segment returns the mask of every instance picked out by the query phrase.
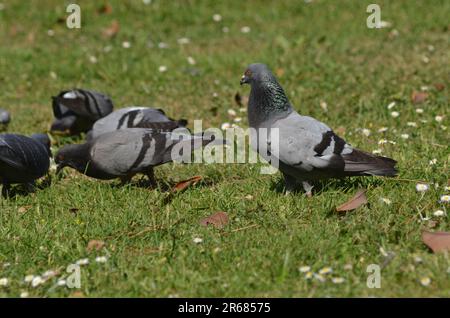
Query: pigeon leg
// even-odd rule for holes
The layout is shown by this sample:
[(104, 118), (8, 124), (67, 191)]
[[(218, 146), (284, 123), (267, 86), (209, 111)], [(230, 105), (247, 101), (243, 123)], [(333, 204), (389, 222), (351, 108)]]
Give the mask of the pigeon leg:
[(297, 180), (293, 177), (287, 174), (283, 173), (284, 178), (285, 182), (285, 195), (288, 195), (296, 190), (297, 184)]
[(9, 196), (9, 195), (11, 188), (10, 184), (4, 182), (2, 188), (2, 195), (4, 198), (8, 198)]
[(151, 168), (145, 173), (149, 180), (152, 187), (156, 187), (157, 185), (155, 177), (153, 168)]
[(32, 193), (36, 191), (36, 184), (33, 180), (32, 182), (26, 183), (26, 185), (25, 189), (27, 193)]
[(130, 183), (130, 182), (134, 175), (132, 174), (124, 176), (122, 176), (120, 178), (121, 181), (120, 185), (123, 186), (129, 183)]
[(306, 193), (306, 196), (310, 198), (312, 197), (312, 190), (313, 186), (308, 182), (307, 181), (303, 181), (302, 184), (304, 189)]

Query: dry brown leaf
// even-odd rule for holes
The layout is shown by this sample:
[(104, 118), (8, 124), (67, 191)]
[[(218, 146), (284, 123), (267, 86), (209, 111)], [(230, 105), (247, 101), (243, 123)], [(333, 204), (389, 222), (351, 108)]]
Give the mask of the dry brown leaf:
[(103, 5), (96, 11), (100, 14), (108, 14), (112, 13), (112, 6), (109, 4), (105, 4)]
[(411, 96), (412, 102), (415, 104), (423, 103), (428, 97), (428, 93), (424, 92), (413, 91), (413, 92)]
[(434, 86), (436, 89), (436, 90), (441, 91), (445, 89), (445, 85), (442, 83), (435, 83)]
[(446, 232), (435, 232), (423, 231), (422, 234), (422, 241), (435, 253), (446, 251), (450, 251), (450, 233)]
[(195, 176), (193, 177), (179, 182), (172, 188), (172, 192), (178, 192), (182, 191), (191, 186), (194, 185), (199, 182), (203, 178), (200, 176)]
[(282, 77), (284, 74), (284, 69), (280, 68), (277, 68), (275, 71), (275, 72), (277, 76), (278, 77)]
[(337, 207), (336, 210), (338, 212), (344, 212), (348, 211), (353, 210), (367, 203), (368, 203), (367, 198), (365, 194), (366, 190), (364, 189), (359, 189), (355, 195), (355, 196), (345, 203)]
[(80, 291), (76, 291), (74, 292), (67, 297), (72, 298), (85, 298), (85, 294), (84, 296), (83, 292)]
[(86, 251), (87, 250), (89, 252), (95, 250), (95, 251), (99, 251), (105, 246), (105, 242), (100, 240), (90, 240), (87, 245)]
[(28, 206), (23, 206), (18, 208), (18, 212), (20, 213), (24, 213), (28, 211), (31, 207), (32, 209), (32, 206), (30, 205), (26, 205)]
[(113, 20), (111, 23), (111, 25), (107, 28), (103, 30), (103, 35), (107, 38), (111, 38), (115, 36), (116, 36), (120, 29), (120, 25), (118, 21), (117, 20)]
[(225, 212), (217, 212), (205, 218), (200, 221), (200, 224), (204, 226), (212, 225), (216, 228), (221, 229), (226, 225), (228, 224), (229, 220), (228, 214)]

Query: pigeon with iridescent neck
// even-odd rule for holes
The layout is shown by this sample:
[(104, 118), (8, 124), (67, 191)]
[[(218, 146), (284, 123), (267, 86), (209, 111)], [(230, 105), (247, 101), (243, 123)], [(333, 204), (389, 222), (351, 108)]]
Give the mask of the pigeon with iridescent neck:
[[(276, 163), (284, 177), (286, 192), (288, 193), (295, 189), (298, 183), (302, 183), (304, 189), (309, 197), (313, 187), (311, 183), (317, 180), (350, 176), (386, 176), (391, 177), (397, 174), (395, 167), (396, 161), (386, 157), (378, 156), (356, 149), (334, 133), (332, 129), (325, 124), (311, 117), (300, 115), (293, 107), (280, 84), (265, 64), (251, 64), (247, 69), (241, 79), (241, 84), (250, 84), (251, 88), (248, 106), (248, 119), (250, 126), (256, 130), (264, 128), (270, 133), (270, 129), (278, 129), (278, 140), (273, 140), (269, 138), (252, 138), (252, 147), (266, 159)], [(273, 158), (277, 152), (278, 156)]]

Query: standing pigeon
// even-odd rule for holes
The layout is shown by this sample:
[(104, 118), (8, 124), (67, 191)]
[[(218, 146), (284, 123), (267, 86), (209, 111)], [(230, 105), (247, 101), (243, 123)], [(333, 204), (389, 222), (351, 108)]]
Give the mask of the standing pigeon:
[(173, 148), (178, 149), (189, 144), (190, 150), (196, 149), (214, 140), (205, 136), (194, 136), (187, 133), (185, 129), (181, 132), (157, 132), (153, 130), (144, 128), (125, 128), (103, 134), (83, 144), (69, 145), (59, 150), (55, 157), (55, 161), (58, 165), (57, 173), (64, 167), (69, 166), (90, 177), (98, 179), (109, 179), (120, 178), (123, 183), (128, 182), (135, 174), (140, 173), (146, 174), (152, 183), (155, 184), (153, 171), (153, 167), (172, 161), (185, 159), (192, 154), (176, 150), (172, 151)]
[(330, 178), (340, 178), (348, 176), (395, 176), (397, 172), (395, 168), (396, 160), (380, 156), (376, 156), (354, 148), (337, 135), (325, 124), (313, 118), (301, 115), (294, 110), (281, 86), (265, 64), (251, 64), (247, 69), (241, 79), (241, 85), (247, 83), (251, 85), (251, 89), (248, 106), (248, 118), (250, 126), (257, 130), (261, 128), (271, 129), (278, 128), (279, 140), (270, 140), (266, 142), (259, 142), (257, 138), (252, 138), (252, 147), (262, 155), (269, 154), (267, 160), (271, 159), (270, 154), (275, 153), (278, 146), (278, 162), (279, 168), (284, 175), (286, 192), (288, 193), (296, 188), (297, 182), (301, 182), (307, 195), (310, 197), (312, 188), (311, 181)]
[(3, 109), (0, 109), (0, 125), (8, 125), (11, 119), (10, 114), (9, 112)]
[(79, 89), (75, 89), (68, 91), (64, 91), (52, 98), (53, 102), (52, 103), (55, 120), (52, 125), (51, 129), (53, 132), (58, 131), (67, 131), (71, 134), (76, 134), (90, 130), (95, 121), (111, 113), (113, 109), (113, 104), (110, 98), (104, 94), (89, 90)]
[(33, 184), (35, 180), (47, 174), (50, 164), (48, 148), (38, 140), (21, 135), (13, 134), (0, 134), (0, 180), (3, 185), (2, 192), (2, 196), (7, 196), (10, 189), (10, 184)]
[(156, 131), (165, 132), (174, 130), (174, 129), (186, 126), (187, 122), (186, 120), (174, 120), (167, 117), (163, 110), (154, 108), (133, 106), (120, 109), (113, 112), (107, 116), (96, 121), (89, 135), (89, 138), (95, 138), (104, 133), (120, 129), (129, 128), (150, 128)]

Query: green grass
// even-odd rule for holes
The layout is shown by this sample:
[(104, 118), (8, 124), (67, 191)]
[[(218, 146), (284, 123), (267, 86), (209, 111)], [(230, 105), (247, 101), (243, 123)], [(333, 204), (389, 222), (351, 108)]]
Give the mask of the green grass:
[[(431, 215), (437, 209), (448, 210), (448, 205), (438, 202), (448, 181), (449, 135), (440, 125), (449, 126), (449, 1), (379, 1), (383, 19), (392, 23), (390, 28), (368, 29), (366, 7), (374, 1), (314, 1), (308, 5), (301, 1), (171, 1), (153, 0), (149, 6), (137, 1), (111, 1), (112, 14), (97, 14), (99, 3), (79, 0), (82, 10), (82, 29), (70, 30), (56, 20), (66, 16), (65, 8), (71, 1), (7, 1), (0, 15), (0, 106), (11, 111), (13, 119), (7, 131), (28, 134), (47, 130), (52, 120), (50, 96), (70, 87), (90, 88), (109, 93), (117, 108), (129, 105), (161, 106), (170, 116), (204, 120), (204, 126), (218, 127), (229, 119), (227, 109), (238, 109), (233, 100), (234, 93), (248, 94), (248, 87), (239, 87), (239, 80), (247, 65), (253, 62), (266, 62), (277, 74), (291, 101), (300, 113), (316, 117), (334, 128), (353, 145), (371, 151), (381, 147), (383, 154), (399, 160), (400, 179), (353, 179), (327, 182), (311, 200), (300, 194), (289, 196), (282, 195), (281, 175), (259, 175), (259, 165), (166, 165), (155, 170), (162, 188), (195, 175), (202, 175), (205, 181), (177, 195), (168, 205), (163, 203), (166, 192), (136, 186), (116, 187), (117, 182), (100, 182), (71, 171), (60, 181), (53, 180), (52, 186), (32, 194), (0, 201), (0, 278), (9, 277), (9, 286), (0, 288), (0, 296), (17, 297), (24, 291), (35, 297), (69, 296), (75, 293), (74, 289), (55, 287), (56, 277), (34, 289), (22, 281), (27, 274), (39, 275), (48, 270), (60, 270), (62, 276), (67, 265), (87, 256), (91, 264), (82, 267), (81, 294), (87, 296), (191, 297), (242, 296), (304, 297), (407, 296), (450, 296), (449, 254), (433, 254), (421, 241), (421, 231), (426, 229), (450, 231), (449, 216), (437, 218)], [(385, 262), (380, 247), (396, 255), (383, 270), (380, 290), (366, 287), (367, 265)], [(360, 187), (367, 188), (369, 204), (345, 215), (337, 215), (332, 208), (346, 201)], [(346, 278), (343, 284), (305, 279), (298, 267), (309, 264), (315, 273), (327, 265), (334, 269), (331, 275)], [(198, 225), (201, 219), (217, 211), (226, 211), (230, 216), (230, 223), (222, 231)], [(105, 39), (101, 33), (113, 20), (120, 21), (120, 31), (114, 39)], [(428, 86), (429, 97), (424, 104), (413, 105), (410, 95)], [(423, 194), (416, 192), (414, 179), (439, 184)], [(105, 241), (106, 247), (100, 252), (86, 252), (87, 243), (93, 239)], [(392, 119), (386, 106), (393, 100), (401, 116)], [(94, 258), (99, 255), (109, 256), (107, 264), (96, 264)], [(71, 139), (55, 137), (54, 150)], [(396, 145), (377, 145), (380, 138), (396, 141)], [(182, 46), (176, 42), (180, 37), (189, 37), (190, 43)], [(211, 17), (219, 12), (224, 19), (217, 24)], [(421, 277), (432, 278), (429, 287), (420, 283)], [(368, 128), (373, 133), (367, 138), (358, 128)], [(420, 212), (437, 222), (420, 221)], [(198, 63), (192, 67), (186, 60), (191, 55)], [(169, 49), (158, 49), (158, 42), (168, 43)], [(433, 86), (442, 82), (446, 88), (440, 92)], [(242, 26), (250, 26), (251, 33), (239, 32)], [(320, 106), (321, 100), (329, 104), (327, 113)], [(441, 123), (435, 121), (435, 115), (446, 115)], [(159, 65), (167, 65), (165, 74), (158, 71)], [(132, 44), (127, 50), (121, 46), (125, 40)], [(415, 113), (416, 106), (425, 109), (422, 115)], [(200, 245), (192, 242), (197, 236), (204, 240)], [(383, 134), (376, 131), (384, 126), (390, 129)], [(97, 57), (97, 64), (90, 63), (90, 55)], [(388, 197), (392, 202), (389, 206), (380, 199)], [(408, 126), (406, 122), (417, 122), (418, 128)], [(438, 159), (435, 166), (428, 165), (432, 158)], [(400, 138), (406, 132), (410, 139)], [(150, 39), (155, 47), (147, 47)], [(46, 34), (50, 28), (55, 36)]]

